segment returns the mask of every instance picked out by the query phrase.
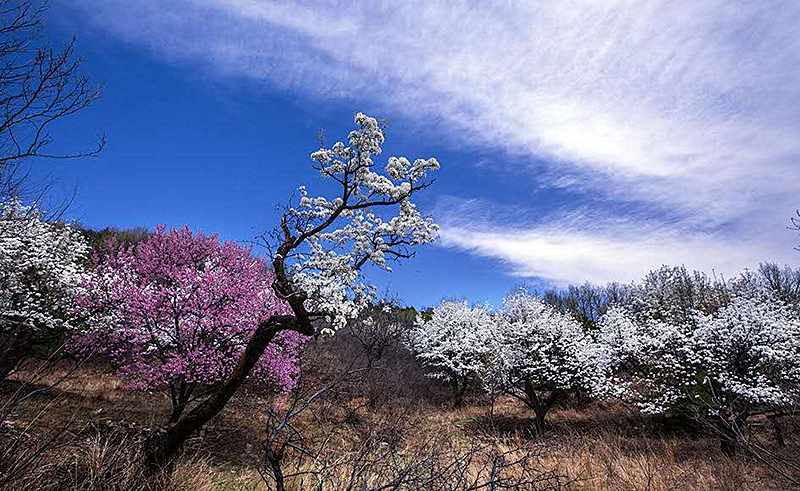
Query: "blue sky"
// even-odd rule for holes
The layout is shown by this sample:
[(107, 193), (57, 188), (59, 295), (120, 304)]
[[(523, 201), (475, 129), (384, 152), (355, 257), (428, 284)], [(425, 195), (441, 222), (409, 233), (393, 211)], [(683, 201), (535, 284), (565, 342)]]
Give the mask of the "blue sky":
[(56, 129), (57, 145), (89, 147), (98, 132), (106, 133), (109, 145), (99, 158), (69, 163), (44, 163), (37, 171), (58, 177), (60, 190), (79, 189), (71, 213), (89, 226), (191, 225), (233, 239), (247, 239), (274, 226), (274, 206), (285, 201), (299, 184), (325, 191), (310, 168), (309, 154), (317, 148), (317, 130), (324, 129), (329, 140), (345, 138), (357, 110), (390, 121), (385, 154), (421, 158), (435, 156), (443, 164), (435, 185), (418, 203), (442, 225), (441, 241), (375, 282), (389, 286), (413, 305), (431, 304), (446, 296), (494, 302), (520, 281), (560, 284), (632, 280), (665, 262), (731, 275), (764, 259), (797, 264), (800, 253), (792, 249), (800, 239), (786, 227), (800, 200), (800, 10), (798, 2), (759, 2), (739, 7), (730, 2), (552, 2), (527, 8), (508, 4), (416, 2), (348, 4), (239, 0), (107, 1), (67, 0), (52, 4), (47, 35), (56, 43), (76, 33), (87, 73), (103, 85), (103, 97), (96, 105)]

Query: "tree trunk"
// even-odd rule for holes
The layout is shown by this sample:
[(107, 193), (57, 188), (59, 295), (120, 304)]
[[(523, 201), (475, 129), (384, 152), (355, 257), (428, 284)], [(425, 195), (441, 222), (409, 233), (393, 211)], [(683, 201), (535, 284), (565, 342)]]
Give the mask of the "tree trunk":
[(0, 333), (0, 380), (3, 380), (18, 368), (23, 359), (30, 353), (31, 349), (29, 335), (12, 331)]
[(219, 414), (244, 381), (263, 353), (269, 343), (279, 331), (291, 328), (297, 324), (294, 316), (284, 315), (274, 315), (267, 321), (261, 323), (247, 345), (237, 365), (227, 379), (203, 401), (177, 422), (168, 427), (165, 432), (151, 436), (145, 443), (144, 454), (149, 467), (154, 470), (170, 463), (187, 439), (214, 417)]
[(169, 424), (174, 424), (178, 422), (186, 406), (185, 402), (181, 404), (173, 404), (171, 415), (169, 420)]
[(14, 360), (8, 357), (4, 356), (2, 360), (0, 360), (0, 381), (4, 380), (13, 372), (17, 365), (18, 360)]
[(169, 424), (177, 423), (187, 406), (194, 388), (193, 386), (189, 386), (182, 377), (170, 386), (170, 392), (172, 404), (172, 412), (169, 420)]
[(719, 443), (720, 445), (720, 450), (725, 456), (729, 457), (733, 457), (736, 455), (738, 448), (738, 444), (735, 438), (728, 435), (721, 435)]
[(454, 407), (463, 407), (463, 399), (467, 389), (468, 383), (468, 378), (463, 378), (460, 384), (457, 377), (451, 377), (451, 388), (453, 392)]
[(540, 396), (536, 389), (527, 379), (524, 383), (524, 392), (528, 406), (534, 411), (535, 417), (535, 424), (539, 430), (544, 429), (545, 419), (547, 414), (552, 406), (560, 396), (561, 392), (557, 389), (553, 389), (549, 391), (549, 395), (545, 396)]
[(541, 405), (534, 408), (535, 420), (536, 427), (539, 431), (544, 428), (546, 415), (549, 409)]
[(272, 470), (275, 481), (275, 491), (286, 491), (284, 477), (280, 463), (280, 461), (270, 459), (270, 466)]
[(772, 414), (767, 417), (773, 428), (773, 432), (774, 440), (776, 444), (779, 448), (785, 448), (786, 444), (785, 441), (783, 428), (779, 420), (780, 416), (779, 414)]
[(740, 438), (741, 434), (739, 428), (743, 428), (748, 417), (748, 411), (738, 411), (731, 419), (719, 418), (717, 422), (719, 429), (719, 437), (720, 451), (725, 455), (729, 457), (735, 456), (740, 445)]

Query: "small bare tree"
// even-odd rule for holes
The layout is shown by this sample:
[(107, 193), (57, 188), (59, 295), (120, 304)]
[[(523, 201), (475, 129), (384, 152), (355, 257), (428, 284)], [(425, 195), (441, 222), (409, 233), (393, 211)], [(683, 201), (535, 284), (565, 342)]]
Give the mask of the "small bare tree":
[(758, 272), (766, 287), (781, 300), (789, 304), (794, 305), (800, 304), (800, 270), (787, 265), (781, 267), (777, 263), (767, 262), (762, 262), (759, 266)]
[[(445, 491), (491, 489), (515, 489), (520, 490), (561, 489), (568, 484), (562, 477), (539, 466), (539, 448), (498, 441), (476, 444), (455, 443), (448, 429), (418, 441), (407, 441), (404, 434), (412, 427), (411, 412), (385, 417), (373, 413), (377, 418), (359, 418), (357, 413), (364, 408), (363, 404), (337, 404), (336, 392), (347, 382), (357, 381), (368, 369), (351, 367), (322, 383), (313, 383), (304, 370), (296, 389), (277, 405), (267, 406), (267, 437), (263, 442), (259, 472), (267, 489), (277, 491), (289, 489), (346, 490), (420, 489)], [(360, 421), (355, 442), (350, 421)], [(311, 420), (311, 428), (298, 423), (303, 417)]]
[[(266, 428), (268, 435), (261, 444), (262, 457), (259, 472), (268, 490), (285, 491), (288, 481), (306, 476), (318, 472), (314, 468), (324, 463), (326, 453), (332, 451), (333, 439), (339, 430), (362, 406), (350, 407), (336, 407), (335, 397), (331, 397), (335, 391), (346, 383), (356, 380), (368, 368), (353, 368), (355, 358), (347, 369), (322, 381), (315, 382), (310, 375), (317, 370), (310, 367), (311, 361), (308, 356), (302, 356), (300, 374), (296, 386), (290, 393), (276, 399), (273, 403), (261, 409), (267, 416)], [(314, 436), (304, 435), (302, 431), (296, 424), (296, 420), (302, 416), (308, 416), (314, 419), (314, 426), (318, 433)], [(336, 413), (343, 413), (341, 417), (336, 417)]]
[(385, 356), (390, 349), (401, 347), (405, 337), (413, 325), (416, 315), (414, 310), (401, 307), (398, 298), (387, 297), (376, 304), (365, 309), (360, 317), (352, 321), (348, 326), (348, 333), (356, 341), (363, 351), (366, 358), (367, 367), (372, 367)]

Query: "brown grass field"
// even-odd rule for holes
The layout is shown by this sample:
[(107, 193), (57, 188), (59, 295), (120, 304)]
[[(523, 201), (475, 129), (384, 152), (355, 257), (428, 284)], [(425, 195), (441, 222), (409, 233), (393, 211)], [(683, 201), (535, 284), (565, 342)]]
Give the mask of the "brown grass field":
[[(320, 400), (299, 416), (294, 425), (309, 443), (326, 439), (330, 452), (356, 451), (366, 434), (393, 441), (400, 455), (411, 456), (423, 453), (432, 440), (456, 449), (479, 445), (503, 448), (527, 447), (535, 450), (534, 468), (552, 478), (545, 489), (615, 490), (788, 489), (788, 483), (747, 453), (731, 458), (721, 455), (715, 438), (676, 430), (666, 420), (644, 416), (620, 405), (596, 402), (577, 409), (557, 408), (548, 417), (550, 423), (542, 433), (532, 430), (530, 413), (513, 399), (499, 399), (492, 407), (477, 399), (458, 409), (443, 400), (440, 404), (404, 396), (387, 399), (376, 407), (361, 397), (348, 397), (345, 390), (335, 399)], [(163, 424), (169, 412), (167, 398), (161, 393), (131, 392), (100, 368), (80, 368), (54, 387), (50, 386), (68, 371), (60, 366), (29, 387), (14, 379), (3, 383), (3, 401), (19, 390), (27, 391), (28, 398), (8, 413), (3, 424), (4, 434), (23, 438), (25, 450), (35, 448), (50, 434), (60, 435), (40, 457), (28, 477), (5, 489), (48, 489), (48, 480), (60, 475), (62, 481), (94, 480), (94, 488), (83, 485), (82, 489), (126, 489), (139, 479), (136, 469), (136, 448), (143, 432)], [(165, 489), (194, 491), (269, 489), (260, 476), (261, 447), (270, 427), (264, 407), (282, 403), (273, 396), (244, 392), (239, 394), (224, 412), (188, 445)], [(288, 480), (288, 489), (313, 489), (307, 477)], [(297, 470), (311, 464), (299, 460), (291, 465)], [(336, 428), (322, 435), (322, 427)]]

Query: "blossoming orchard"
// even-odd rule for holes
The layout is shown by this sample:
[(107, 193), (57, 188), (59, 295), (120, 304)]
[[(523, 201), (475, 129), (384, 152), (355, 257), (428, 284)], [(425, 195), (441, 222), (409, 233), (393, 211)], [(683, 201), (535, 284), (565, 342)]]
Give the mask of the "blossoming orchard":
[[(71, 359), (103, 367), (131, 393), (160, 394), (169, 409), (161, 426), (138, 440), (148, 472), (160, 472), (178, 459), (188, 440), (216, 421), (237, 393), (256, 394), (256, 408), (270, 401), (265, 413), (254, 411), (270, 436), (263, 445), (270, 478), (284, 490), (286, 451), (293, 450), (319, 467), (312, 473), (319, 477), (336, 465), (325, 459), (323, 449), (340, 424), (322, 423), (323, 445), (313, 454), (294, 421), (330, 392), (351, 394), (359, 384), (347, 379), (357, 373), (370, 388), (367, 396), (327, 406), (319, 422), (347, 406), (353, 415), (363, 406), (374, 407), (392, 376), (426, 387), (420, 398), (436, 399), (439, 384), (449, 399), (436, 407), (487, 406), (491, 417), (497, 400), (521, 406), (535, 435), (547, 434), (554, 411), (589, 404), (622, 405), (644, 417), (689, 418), (716, 437), (726, 455), (751, 442), (746, 432), (753, 421), (768, 418), (784, 440), (780, 419), (796, 410), (800, 401), (800, 271), (768, 264), (729, 280), (666, 265), (629, 284), (589, 285), (544, 291), (522, 285), (510, 291), (499, 306), (449, 299), (424, 310), (379, 299), (366, 271), (390, 273), (395, 262), (412, 258), (417, 247), (436, 241), (440, 227), (411, 200), (434, 183), (431, 174), (440, 168), (436, 158), (390, 157), (381, 165), (386, 125), (359, 112), (346, 139), (311, 152), (311, 165), (329, 194), (314, 196), (315, 184), (301, 185), (271, 231), (258, 237), (256, 247), (185, 227), (128, 231), (83, 229), (77, 224), (48, 219), (36, 204), (25, 205), (17, 196), (3, 201), (0, 222), (0, 379), (12, 379), (26, 367)], [(334, 377), (319, 368), (342, 365)], [(320, 377), (309, 396), (308, 378)]]
[(502, 308), (494, 313), (481, 306), (471, 308), (466, 302), (444, 302), (431, 312), (429, 321), (420, 318), (411, 334), (411, 347), (424, 364), (432, 367), (431, 376), (457, 380), (474, 380), (490, 395), (505, 393), (519, 399), (532, 409), (540, 426), (552, 405), (570, 393), (630, 402), (646, 413), (688, 414), (711, 421), (722, 433), (745, 425), (749, 416), (777, 410), (790, 410), (800, 399), (800, 313), (797, 305), (780, 300), (774, 286), (748, 273), (730, 282), (713, 282), (700, 273), (689, 274), (684, 268), (664, 268), (650, 273), (642, 283), (632, 285), (628, 302), (613, 305), (602, 315), (595, 328), (585, 328), (570, 313), (558, 311), (532, 292), (518, 289), (505, 298)]
[[(632, 307), (618, 306), (611, 309), (601, 321), (599, 335), (617, 372), (625, 376), (618, 391), (646, 412), (657, 413), (680, 411), (710, 418), (720, 424), (722, 431), (742, 427), (750, 416), (766, 411), (793, 408), (800, 396), (800, 322), (797, 305), (789, 305), (778, 299), (768, 285), (753, 281), (751, 276), (745, 275), (740, 279), (710, 290), (708, 297), (689, 299), (698, 306), (682, 311), (684, 315), (670, 315), (643, 301)], [(720, 307), (711, 312), (700, 310), (699, 305), (707, 306), (710, 299)], [(675, 296), (668, 305), (679, 305), (683, 301)], [(643, 289), (638, 297), (648, 297)]]
[(337, 2), (284, 0), (0, 0), (0, 491), (500, 491), (769, 491), (800, 487), (800, 1)]

